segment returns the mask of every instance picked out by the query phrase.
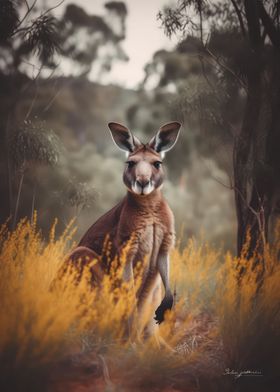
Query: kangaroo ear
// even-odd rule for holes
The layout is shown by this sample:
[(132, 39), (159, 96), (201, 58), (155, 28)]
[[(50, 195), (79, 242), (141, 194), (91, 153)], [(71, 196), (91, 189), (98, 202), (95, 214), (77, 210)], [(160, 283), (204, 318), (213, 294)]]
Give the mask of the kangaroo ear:
[(135, 148), (143, 144), (139, 141), (139, 139), (132, 135), (132, 134), (128, 128), (121, 124), (114, 122), (113, 122), (108, 123), (108, 124), (113, 140), (118, 147), (122, 150), (126, 151), (127, 152), (133, 152)]
[(171, 122), (162, 126), (156, 134), (151, 140), (149, 143), (149, 146), (159, 153), (164, 157), (166, 151), (169, 151), (175, 144), (178, 138), (181, 125), (179, 122)]

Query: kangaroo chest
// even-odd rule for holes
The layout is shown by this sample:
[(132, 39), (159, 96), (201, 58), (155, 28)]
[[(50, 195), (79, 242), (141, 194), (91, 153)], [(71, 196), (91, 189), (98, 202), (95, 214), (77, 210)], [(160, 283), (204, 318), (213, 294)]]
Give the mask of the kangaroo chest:
[(125, 244), (127, 240), (131, 240), (131, 244), (133, 256), (132, 258), (134, 266), (137, 262), (147, 260), (151, 269), (156, 268), (157, 257), (166, 231), (166, 227), (160, 219), (160, 217), (155, 214), (143, 214), (139, 213), (132, 216), (130, 220), (126, 220), (126, 222), (120, 222), (120, 226), (121, 230), (119, 234), (119, 241), (123, 244)]
[(134, 257), (134, 264), (140, 261), (145, 259), (143, 258), (148, 258), (150, 268), (155, 268), (156, 262), (160, 247), (164, 237), (164, 227), (156, 221), (152, 221), (150, 222), (146, 222), (145, 227), (143, 227), (137, 231), (138, 237), (138, 248), (136, 253)]

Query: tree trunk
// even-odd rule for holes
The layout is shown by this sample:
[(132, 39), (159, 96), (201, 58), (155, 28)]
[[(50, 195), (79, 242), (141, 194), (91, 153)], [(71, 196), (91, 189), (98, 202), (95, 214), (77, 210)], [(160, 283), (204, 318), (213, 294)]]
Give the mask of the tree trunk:
[[(270, 170), (269, 177), (271, 179), (270, 196), (270, 214), (279, 219), (280, 209), (280, 156), (279, 152), (280, 146), (280, 112), (279, 108), (280, 98), (280, 53), (275, 51), (274, 70), (274, 77), (271, 84), (271, 101), (272, 117), (271, 126), (268, 133), (266, 149), (267, 160), (267, 164)], [(272, 235), (267, 238), (272, 242), (278, 224), (277, 219), (271, 219), (271, 222), (268, 222), (269, 227), (269, 231)], [(279, 232), (278, 234), (278, 238), (275, 239), (279, 241)]]
[(276, 53), (275, 64), (268, 81), (266, 69), (260, 74), (259, 81), (250, 81), (248, 97), (241, 133), (236, 141), (234, 162), (235, 194), (238, 227), (237, 240), (238, 238), (237, 253), (240, 257), (245, 243), (248, 250), (247, 256), (258, 255), (257, 259), (262, 260), (263, 251), (268, 241), (270, 218), (273, 208), (273, 203), (277, 199), (276, 195), (280, 188), (280, 159), (279, 155), (280, 137), (280, 113), (279, 109), (280, 95), (280, 56)]
[(244, 0), (245, 10), (248, 27), (248, 31), (251, 59), (251, 68), (247, 75), (248, 87), (248, 92), (246, 105), (243, 120), (242, 129), (235, 142), (234, 151), (234, 184), (236, 209), (238, 226), (237, 233), (237, 255), (240, 256), (246, 243), (248, 251), (247, 257), (251, 257), (256, 250), (261, 253), (266, 239), (267, 225), (266, 213), (264, 203), (265, 197), (265, 188), (262, 183), (262, 179), (258, 172), (258, 167), (259, 163), (263, 163), (265, 159), (264, 153), (265, 149), (261, 141), (261, 134), (266, 142), (267, 129), (266, 128), (266, 119), (264, 115), (266, 112), (266, 102), (264, 68), (261, 55), (263, 47), (260, 32), (260, 27), (257, 0)]
[[(250, 193), (252, 198), (256, 198), (255, 194), (256, 190), (254, 184), (250, 185), (252, 178), (252, 142), (254, 135), (254, 131), (257, 127), (258, 119), (258, 115), (260, 111), (260, 92), (261, 88), (259, 78), (252, 78), (248, 84), (248, 94), (243, 121), (242, 129), (235, 141), (234, 152), (234, 161), (233, 165), (234, 169), (234, 183), (236, 210), (238, 227), (237, 232), (237, 253), (240, 257), (244, 244), (246, 243), (248, 231), (248, 223), (252, 227), (256, 227), (256, 218), (251, 209), (254, 206), (250, 206)], [(255, 243), (251, 245), (254, 247)]]

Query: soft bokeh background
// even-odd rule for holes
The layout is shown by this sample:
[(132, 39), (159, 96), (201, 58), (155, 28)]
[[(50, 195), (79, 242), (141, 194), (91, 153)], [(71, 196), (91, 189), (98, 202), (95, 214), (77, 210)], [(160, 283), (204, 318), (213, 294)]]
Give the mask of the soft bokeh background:
[[(1, 221), (14, 214), (18, 204), (17, 218), (32, 215), (34, 209), (38, 210), (39, 225), (46, 231), (55, 217), (59, 217), (59, 227), (61, 231), (72, 217), (77, 216), (77, 240), (95, 220), (118, 202), (126, 192), (122, 182), (124, 155), (112, 143), (107, 126), (108, 121), (117, 121), (126, 124), (142, 141), (148, 141), (161, 125), (172, 120), (180, 120), (184, 125), (177, 145), (166, 157), (167, 180), (164, 187), (164, 192), (175, 214), (177, 229), (185, 238), (202, 236), (214, 244), (234, 249), (236, 228), (233, 195), (230, 188), (232, 147), (233, 139), (224, 122), (215, 113), (216, 102), (212, 100), (205, 77), (211, 70), (202, 66), (198, 54), (200, 42), (191, 36), (174, 36), (170, 40), (164, 33), (158, 14), (169, 2), (162, 0), (129, 0), (125, 2), (81, 1), (67, 0), (51, 12), (60, 20), (59, 40), (62, 51), (54, 56), (53, 62), (41, 67), (34, 56), (27, 59), (21, 56), (20, 43), (14, 43), (13, 51), (19, 53), (17, 65), (6, 48), (1, 47), (0, 66), (1, 87), (0, 98), (0, 120), (2, 128), (12, 127), (24, 134), (25, 129), (32, 127), (56, 147), (54, 161), (46, 160), (39, 163), (34, 158), (24, 163), (24, 170), (19, 170), (20, 164), (7, 169), (6, 164), (1, 163), (1, 192), (3, 199), (1, 206)], [(242, 96), (235, 100), (239, 105), (224, 107), (225, 116), (230, 116), (231, 126), (238, 125), (239, 114), (243, 104)], [(40, 0), (34, 9), (34, 16), (56, 5), (56, 1)], [(16, 137), (14, 141), (15, 152), (11, 157), (16, 163), (24, 140)], [(13, 117), (7, 120), (6, 113), (10, 104), (14, 106)], [(8, 193), (5, 177), (7, 170), (11, 173)], [(24, 13), (24, 2), (18, 1), (18, 6)], [(223, 101), (226, 91), (221, 91), (220, 96)], [(202, 90), (204, 94), (204, 101), (200, 100)], [(3, 142), (0, 149), (6, 150)]]

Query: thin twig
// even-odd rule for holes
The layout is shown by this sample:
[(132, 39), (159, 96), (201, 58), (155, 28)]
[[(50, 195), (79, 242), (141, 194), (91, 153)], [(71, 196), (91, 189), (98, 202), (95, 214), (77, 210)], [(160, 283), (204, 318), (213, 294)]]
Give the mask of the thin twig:
[(11, 118), (11, 114), (12, 113), (8, 112), (7, 123), (6, 122), (5, 134), (5, 138), (7, 157), (7, 168), (8, 182), (9, 202), (9, 209), (10, 215), (12, 215), (13, 205), (13, 201), (12, 182), (12, 173), (11, 160), (10, 153), (9, 138), (10, 122)]
[(235, 75), (237, 74), (225, 64), (220, 61), (217, 56), (216, 56), (210, 51), (208, 47), (205, 47), (206, 52), (207, 52), (212, 59), (222, 68), (231, 74), (240, 84), (245, 90), (246, 91), (248, 91), (246, 84), (242, 81), (242, 79), (237, 76), (239, 75)]
[(14, 230), (16, 226), (17, 219), (19, 207), (20, 200), (22, 189), (22, 187), (24, 179), (25, 171), (24, 165), (23, 163), (22, 171), (18, 188), (17, 197), (16, 202), (14, 215), (13, 220), (12, 229)]
[(26, 6), (29, 12), (30, 7), (29, 9), (29, 6), (28, 1), (26, 0), (24, 0)]
[(199, 12), (200, 24), (199, 22), (200, 26), (200, 38), (203, 46), (203, 23), (202, 14), (201, 3), (197, 3), (199, 4)]
[(36, 189), (36, 182), (34, 179), (33, 192), (32, 197), (31, 212), (31, 221), (33, 224), (34, 218), (35, 205)]
[(255, 210), (249, 203), (245, 198), (240, 190), (235, 186), (233, 184), (227, 185), (210, 174), (211, 177), (220, 184), (228, 189), (233, 190), (238, 193), (243, 202), (256, 218), (257, 220), (259, 229), (263, 243), (264, 247), (266, 245), (266, 241), (265, 232), (264, 227), (265, 229), (265, 220), (264, 207), (262, 202), (259, 196), (258, 195), (259, 199), (260, 207), (259, 211)]
[(37, 68), (38, 70), (37, 75), (26, 84), (26, 86), (23, 86), (25, 87), (21, 89), (21, 94), (25, 92), (29, 89), (32, 84), (32, 83), (36, 82), (39, 77), (44, 66), (43, 67), (43, 63), (39, 68)]
[(61, 87), (54, 95), (50, 100), (43, 110), (42, 112), (45, 112), (49, 110), (49, 109), (52, 105), (55, 100), (59, 95), (63, 89), (63, 87)]
[(28, 16), (32, 11), (35, 6), (37, 2), (37, 0), (34, 0), (34, 1), (31, 6), (29, 6), (27, 0), (25, 0), (25, 3), (27, 7), (27, 11), (23, 17), (22, 19), (17, 26), (15, 30), (12, 34), (11, 36), (13, 36), (26, 29), (27, 28), (21, 29), (23, 28), (19, 29), (20, 25), (21, 26)]
[(35, 78), (31, 80), (30, 84), (29, 82), (26, 89), (23, 89), (21, 93), (26, 92), (27, 88), (28, 88), (30, 87), (32, 83), (35, 83), (35, 93), (31, 103), (25, 116), (25, 120), (27, 120), (30, 115), (31, 112), (33, 108), (35, 103), (38, 96), (38, 88), (37, 81), (40, 75), (43, 68), (43, 65), (41, 65), (39, 69)]
[(57, 8), (64, 3), (65, 0), (61, 0), (58, 4), (48, 9), (39, 16), (42, 17), (49, 13), (50, 12)]
[(237, 15), (241, 29), (243, 36), (246, 37), (247, 35), (243, 20), (241, 12), (235, 0), (231, 0), (232, 3)]
[(36, 88), (34, 96), (27, 112), (25, 116), (25, 119), (24, 120), (26, 121), (30, 115), (32, 111), (33, 108), (38, 96), (38, 87), (36, 83)]
[(34, 69), (38, 70), (41, 68), (35, 65), (35, 64), (30, 62), (26, 60), (22, 60), (22, 63), (27, 64), (27, 65), (32, 67), (33, 69), (34, 71)]

